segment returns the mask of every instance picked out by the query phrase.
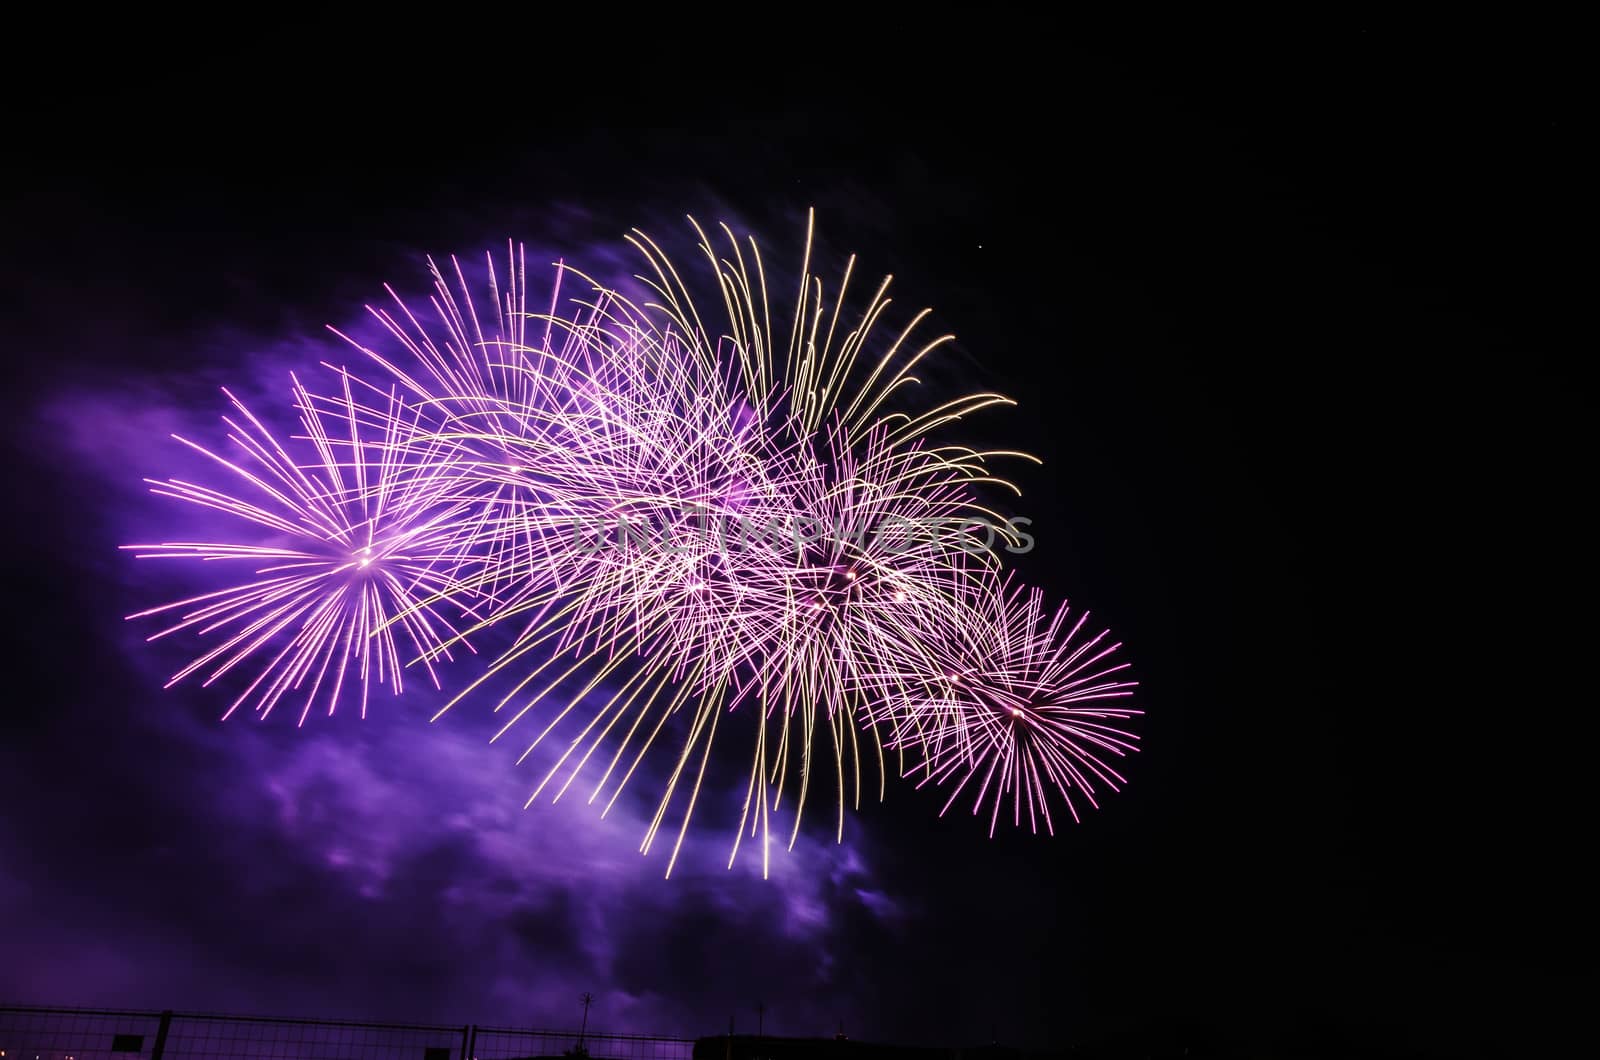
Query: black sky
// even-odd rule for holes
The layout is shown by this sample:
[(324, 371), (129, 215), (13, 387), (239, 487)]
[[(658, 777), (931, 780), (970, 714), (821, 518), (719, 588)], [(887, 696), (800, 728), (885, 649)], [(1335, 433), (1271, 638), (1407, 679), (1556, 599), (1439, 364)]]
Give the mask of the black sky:
[[(980, 841), (969, 820), (932, 820), (929, 801), (900, 797), (863, 815), (873, 879), (912, 910), (889, 928), (830, 890), (828, 956), (852, 969), (812, 981), (808, 949), (772, 957), (769, 1006), (816, 989), (869, 1035), (1075, 1043), (1132, 1033), (1287, 1050), (1518, 1054), (1572, 1022), (1595, 986), (1585, 695), (1584, 504), (1592, 486), (1579, 358), (1578, 75), (1558, 32), (1429, 38), (1347, 26), (1267, 41), (1243, 33), (1096, 49), (1018, 27), (967, 27), (923, 48), (818, 31), (815, 55), (612, 45), (478, 40), (495, 62), (444, 45), (412, 60), (385, 49), (223, 50), (202, 61), (163, 50), (100, 48), (54, 88), (19, 86), (5, 245), (14, 515), (6, 524), (14, 672), (3, 727), (0, 924), (76, 917), (119, 962), (176, 961), (161, 934), (184, 922), (150, 869), (214, 856), (209, 824), (121, 822), (126, 807), (168, 808), (186, 787), (222, 783), (217, 766), (151, 719), (169, 711), (209, 724), (203, 699), (166, 697), (107, 640), (128, 593), (106, 588), (120, 557), (82, 552), (120, 534), (103, 481), (38, 420), (65, 393), (158, 391), (227, 367), (230, 335), (260, 345), (341, 320), (426, 252), (472, 251), (514, 237), (575, 252), (695, 215), (732, 217), (784, 247), (810, 205), (829, 247), (855, 254), (961, 337), (949, 370), (1022, 399), (1005, 429), (1046, 463), (1020, 476), (1041, 543), (1022, 573), (1110, 621), (1136, 656), (1147, 715), (1130, 789), (1054, 841)], [(664, 890), (649, 900), (667, 912), (609, 926), (629, 990), (672, 978), (691, 1022), (754, 1003), (716, 954), (777, 899), (756, 881), (732, 904)], [(451, 977), (448, 964), (412, 975), (380, 923), (344, 962), (385, 961), (349, 1000), (364, 1016), (402, 1013)], [(249, 957), (252, 913), (196, 925), (255, 995), (293, 1005), (294, 966)], [(113, 1003), (116, 985), (37, 997), (21, 960), (38, 956), (37, 924), (27, 951), (0, 926), (0, 987), (24, 1001)], [(229, 744), (268, 739), (243, 725), (194, 739)], [(193, 1007), (186, 997), (127, 997), (127, 1003)], [(545, 909), (540, 931), (573, 922)]]

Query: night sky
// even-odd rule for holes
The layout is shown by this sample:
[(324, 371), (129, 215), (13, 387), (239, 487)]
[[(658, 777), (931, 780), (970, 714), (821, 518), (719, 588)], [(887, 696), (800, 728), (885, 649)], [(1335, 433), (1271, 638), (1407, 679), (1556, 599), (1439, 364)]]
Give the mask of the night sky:
[[(802, 57), (589, 42), (560, 61), (543, 45), (485, 39), (414, 62), (378, 49), (247, 50), (198, 60), (94, 45), (63, 90), (20, 95), (5, 218), (8, 670), (0, 737), (0, 1001), (568, 1026), (589, 989), (600, 1028), (693, 1035), (752, 1029), (762, 1000), (768, 1032), (919, 1042), (1060, 1046), (1122, 1038), (1286, 1052), (1516, 1055), (1560, 1034), (1595, 997), (1587, 633), (1580, 626), (1593, 476), (1578, 336), (1576, 68), (1558, 47), (1513, 35), (1403, 39), (1353, 26), (1258, 46), (1237, 35), (1098, 50), (1011, 28), (961, 29), (939, 48), (851, 36)], [(723, 864), (737, 802), (718, 786), (671, 881), (662, 851), (638, 856), (650, 788), (604, 821), (581, 801), (521, 809), (537, 777), (471, 702), (429, 727), (437, 696), (377, 697), (370, 717), (217, 721), (225, 701), (195, 686), (160, 691), (193, 642), (151, 645), (121, 617), (184, 592), (184, 571), (138, 566), (115, 546), (179, 528), (185, 513), (145, 494), (141, 479), (174, 470), (171, 431), (220, 440), (221, 385), (281, 403), (290, 371), (349, 356), (322, 326), (351, 324), (385, 284), (424, 294), (422, 258), (527, 243), (530, 261), (566, 258), (608, 278), (627, 274), (630, 227), (683, 241), (685, 213), (756, 232), (770, 261), (793, 268), (813, 205), (825, 256), (894, 276), (898, 310), (934, 305), (936, 326), (959, 335), (929, 385), (1003, 390), (1022, 407), (976, 426), (1045, 459), (1015, 472), (1038, 544), (1018, 572), (1113, 626), (1138, 669), (1145, 750), (1129, 764), (1130, 788), (1053, 838), (1000, 834), (904, 783), (848, 819), (841, 846), (820, 812), (771, 874)]]

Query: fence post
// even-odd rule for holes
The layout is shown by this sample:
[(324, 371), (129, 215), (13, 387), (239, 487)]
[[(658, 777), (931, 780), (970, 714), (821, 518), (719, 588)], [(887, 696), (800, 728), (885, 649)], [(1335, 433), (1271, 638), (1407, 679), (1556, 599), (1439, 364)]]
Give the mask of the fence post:
[(461, 1060), (474, 1060), (476, 1029), (475, 1025), (470, 1025), (463, 1026), (462, 1035), (462, 1043)]
[(150, 1060), (162, 1060), (173, 1015), (173, 1010), (165, 1010), (160, 1015), (160, 1020), (155, 1040), (152, 1048)]

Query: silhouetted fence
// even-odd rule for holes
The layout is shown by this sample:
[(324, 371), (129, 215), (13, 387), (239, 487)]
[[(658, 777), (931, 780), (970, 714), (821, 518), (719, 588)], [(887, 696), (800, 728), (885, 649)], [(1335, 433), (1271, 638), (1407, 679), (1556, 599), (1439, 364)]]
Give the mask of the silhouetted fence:
[(323, 1020), (126, 1010), (0, 1006), (0, 1060), (521, 1060), (586, 1056), (596, 1060), (693, 1060), (694, 1039), (584, 1032), (569, 1031)]

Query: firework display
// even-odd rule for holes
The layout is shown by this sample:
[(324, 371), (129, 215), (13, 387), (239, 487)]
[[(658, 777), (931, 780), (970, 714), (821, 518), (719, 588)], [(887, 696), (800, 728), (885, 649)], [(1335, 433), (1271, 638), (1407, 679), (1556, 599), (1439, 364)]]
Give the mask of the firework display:
[(248, 703), (263, 717), (285, 698), (300, 704), (299, 720), (355, 696), (364, 715), (372, 684), (400, 692), (408, 668), (440, 687), (443, 664), (466, 651), (489, 659), (438, 713), (480, 696), (506, 717), (494, 739), (527, 729), (525, 758), (544, 769), (528, 801), (576, 792), (609, 811), (653, 748), (667, 756), (666, 778), (640, 849), (648, 852), (666, 827), (676, 862), (716, 744), (745, 733), (749, 772), (730, 866), (745, 838), (757, 840), (765, 872), (774, 838), (792, 847), (815, 789), (830, 789), (841, 839), (846, 810), (899, 774), (951, 789), (945, 808), (968, 802), (993, 833), (1000, 821), (1053, 832), (1052, 801), (1072, 815), (1124, 781), (1110, 762), (1136, 749), (1126, 668), (1108, 634), (1003, 574), (997, 548), (1016, 542), (1015, 529), (984, 498), (1013, 488), (991, 465), (1026, 454), (965, 447), (949, 436), (957, 420), (1011, 400), (989, 392), (919, 405), (916, 369), (950, 337), (917, 338), (926, 310), (896, 332), (884, 327), (888, 278), (852, 311), (853, 257), (832, 296), (813, 270), (811, 227), (793, 305), (770, 299), (759, 246), (722, 225), (715, 240), (696, 225), (701, 264), (675, 264), (652, 239), (634, 232), (648, 294), (633, 299), (558, 263), (548, 298), (530, 304), (525, 252), (513, 245), (477, 285), (459, 262), (435, 266), (428, 304), (371, 306), (375, 338), (344, 338), (352, 363), (328, 363), (325, 387), (291, 383), (298, 428), (281, 436), (232, 396), (227, 449), (181, 441), (226, 479), (226, 487), (152, 479), (153, 491), (205, 510), (206, 539), (126, 546), (139, 557), (202, 559), (247, 572), (231, 584), (129, 617), (177, 619), (150, 639), (187, 632), (207, 648), (175, 675), (240, 687), (227, 714)]

